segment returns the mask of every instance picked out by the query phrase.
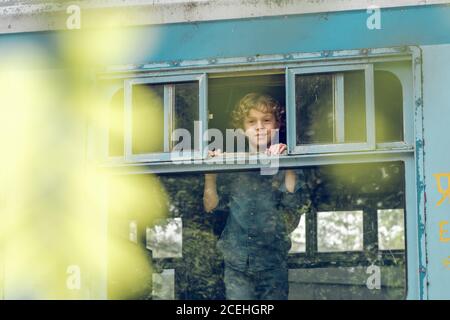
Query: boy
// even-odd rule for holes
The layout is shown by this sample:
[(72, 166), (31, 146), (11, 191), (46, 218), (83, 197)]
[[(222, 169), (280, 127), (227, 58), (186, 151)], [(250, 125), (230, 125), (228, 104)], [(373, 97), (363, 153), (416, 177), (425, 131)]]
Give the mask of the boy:
[[(228, 190), (218, 195), (217, 188), (217, 174), (205, 174), (204, 207), (207, 213), (228, 204), (230, 213), (226, 225), (218, 243), (218, 249), (223, 253), (225, 265), (224, 279), (227, 299), (257, 300), (262, 299), (272, 299), (283, 300), (288, 298), (288, 279), (287, 256), (291, 245), (289, 233), (294, 229), (286, 223), (286, 215), (291, 214), (298, 223), (300, 217), (295, 207), (294, 194), (297, 188), (297, 177), (293, 170), (283, 170), (274, 176), (261, 175), (256, 171), (250, 172), (228, 173), (218, 177), (229, 177)], [(238, 102), (232, 115), (234, 127), (243, 129), (251, 149), (271, 155), (278, 155), (286, 151), (286, 145), (279, 143), (272, 145), (272, 141), (282, 122), (281, 118), (282, 110), (278, 102), (269, 96), (250, 92)], [(216, 156), (221, 153), (213, 152), (210, 156)]]

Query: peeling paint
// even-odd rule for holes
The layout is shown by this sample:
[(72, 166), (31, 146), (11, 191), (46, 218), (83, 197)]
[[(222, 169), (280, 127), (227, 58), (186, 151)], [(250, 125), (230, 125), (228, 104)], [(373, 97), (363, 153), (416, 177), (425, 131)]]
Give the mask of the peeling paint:
[[(422, 201), (425, 201), (424, 195), (425, 191), (425, 186), (424, 178), (422, 177), (424, 161), (418, 161), (423, 157), (423, 140), (417, 138), (416, 143), (416, 154), (422, 155), (417, 157), (416, 167), (417, 191), (417, 201), (418, 223), (419, 229), (418, 227), (419, 259), (419, 278), (420, 276), (419, 287), (420, 285), (419, 292), (420, 298), (423, 299), (425, 290), (424, 285), (425, 280), (426, 282), (426, 270), (423, 264), (422, 264), (424, 252), (422, 250), (422, 242), (426, 242), (426, 216), (424, 213), (424, 219), (422, 222), (422, 215), (420, 214), (422, 206)], [(423, 206), (425, 209), (425, 202)]]
[[(68, 4), (77, 4), (83, 9), (85, 27), (98, 27), (98, 15), (116, 13), (122, 18), (117, 20), (117, 25), (132, 26), (221, 20), (276, 16), (284, 16), (315, 13), (322, 13), (318, 19), (328, 20), (328, 12), (334, 12), (354, 10), (364, 10), (373, 4), (373, 0), (346, 0), (336, 1), (314, 0), (248, 0), (244, 1), (238, 0), (208, 0), (204, 1), (196, 0), (182, 0), (166, 3), (156, 0), (87, 0), (83, 1), (34, 1), (28, 4), (24, 4), (20, 1), (8, 1), (0, 4), (0, 16), (3, 20), (15, 17), (19, 19), (15, 28), (9, 28), (0, 22), (0, 33), (55, 30), (62, 30), (66, 28), (61, 18)], [(406, 0), (395, 2), (384, 0), (377, 1), (379, 8), (385, 8), (428, 5), (435, 4), (449, 4), (450, 0), (431, 0), (426, 2), (419, 0)]]
[(415, 116), (416, 132), (415, 152), (416, 156), (416, 177), (418, 228), (418, 243), (419, 265), (419, 298), (424, 299), (428, 297), (428, 274), (426, 268), (428, 262), (427, 255), (427, 236), (426, 227), (427, 223), (426, 200), (426, 187), (425, 164), (425, 147), (423, 119), (423, 95), (422, 91), (423, 85), (422, 71), (421, 58), (422, 54), (419, 47), (419, 52), (414, 60), (414, 79), (416, 88), (415, 97), (415, 108), (414, 112)]

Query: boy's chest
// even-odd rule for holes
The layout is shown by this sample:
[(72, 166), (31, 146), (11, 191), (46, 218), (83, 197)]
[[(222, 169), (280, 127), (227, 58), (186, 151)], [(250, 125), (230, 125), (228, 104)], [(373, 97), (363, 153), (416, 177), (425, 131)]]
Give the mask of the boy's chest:
[(261, 218), (264, 212), (271, 213), (277, 208), (279, 196), (277, 180), (272, 176), (251, 175), (248, 174), (242, 175), (233, 181), (231, 193), (231, 208), (234, 213), (241, 216), (256, 215)]
[(230, 190), (233, 195), (239, 195), (245, 197), (256, 199), (266, 197), (275, 193), (278, 189), (280, 184), (280, 180), (278, 176), (261, 175), (259, 172), (252, 172), (248, 173), (241, 173), (235, 176), (231, 184), (231, 190)]

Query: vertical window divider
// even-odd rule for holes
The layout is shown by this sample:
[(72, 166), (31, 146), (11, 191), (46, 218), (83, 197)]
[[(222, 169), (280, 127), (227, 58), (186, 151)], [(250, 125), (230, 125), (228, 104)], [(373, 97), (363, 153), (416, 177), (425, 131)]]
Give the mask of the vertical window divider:
[(295, 88), (295, 73), (287, 67), (285, 73), (285, 79), (286, 95), (285, 99), (286, 103), (286, 124), (287, 128), (286, 133), (288, 153), (294, 152), (296, 145), (296, 112), (295, 107), (296, 109)]
[(375, 260), (377, 258), (378, 248), (378, 234), (377, 211), (375, 201), (371, 200), (368, 206), (363, 208), (363, 249), (367, 254), (370, 257)]
[(314, 261), (317, 255), (317, 249), (318, 251), (317, 244), (317, 208), (314, 203), (310, 211), (306, 212), (305, 221), (306, 244), (305, 253), (306, 257), (312, 261)]
[(345, 143), (345, 117), (344, 94), (344, 77), (343, 73), (339, 73), (334, 75), (333, 79), (334, 99), (334, 111), (335, 123), (334, 121), (335, 130), (334, 134), (335, 134), (334, 140), (338, 143)]
[(374, 81), (374, 73), (373, 64), (366, 64), (364, 70), (365, 68), (365, 87), (366, 109), (366, 121), (367, 139), (367, 143), (370, 149), (374, 150), (376, 146), (375, 121), (375, 97), (374, 90), (375, 92)]
[(201, 139), (195, 139), (194, 144), (194, 149), (199, 151), (194, 153), (194, 159), (203, 159), (207, 157), (208, 152), (207, 148), (208, 142), (207, 136), (208, 122), (208, 89), (207, 74), (203, 73), (198, 77), (199, 85), (199, 114), (200, 126), (194, 126), (195, 130), (199, 130), (196, 132)]
[(174, 97), (175, 91), (175, 86), (171, 84), (166, 84), (168, 85), (164, 85), (164, 152), (170, 152), (172, 145), (172, 138), (174, 123), (174, 111), (175, 95)]

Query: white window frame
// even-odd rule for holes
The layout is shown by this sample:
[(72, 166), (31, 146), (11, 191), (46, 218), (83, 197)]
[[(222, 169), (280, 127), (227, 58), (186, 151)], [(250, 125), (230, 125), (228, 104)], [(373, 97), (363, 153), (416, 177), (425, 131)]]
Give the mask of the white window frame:
[(386, 71), (396, 76), (400, 82), (402, 87), (402, 100), (403, 132), (403, 141), (385, 142), (377, 143), (377, 149), (402, 149), (413, 150), (415, 141), (414, 136), (414, 113), (410, 110), (414, 103), (413, 67), (411, 65), (406, 69), (402, 67), (392, 66), (387, 67), (382, 63), (374, 64), (374, 76), (376, 71)]
[[(125, 162), (139, 162), (168, 161), (194, 159), (202, 159), (205, 155), (205, 146), (204, 133), (207, 129), (207, 78), (205, 73), (201, 74), (162, 76), (128, 79), (124, 81), (124, 136), (124, 150)], [(133, 86), (144, 84), (157, 84), (164, 85), (164, 151), (152, 153), (134, 154), (132, 148), (132, 96)], [(192, 137), (194, 145), (192, 152), (184, 152), (181, 156), (179, 152), (171, 152), (170, 147), (172, 128), (172, 122), (175, 92), (174, 85), (181, 82), (187, 82), (198, 81), (199, 85), (199, 110), (198, 110), (200, 125), (194, 128), (199, 131)], [(198, 137), (198, 141), (195, 141), (195, 137)]]
[[(323, 66), (299, 68), (287, 68), (286, 77), (287, 125), (288, 145), (289, 153), (294, 154), (305, 154), (328, 153), (356, 151), (364, 151), (375, 150), (376, 146), (375, 123), (374, 81), (374, 72), (372, 62), (365, 64), (354, 64), (334, 66)], [(328, 144), (318, 144), (300, 145), (297, 140), (296, 115), (296, 106), (295, 101), (296, 97), (295, 84), (295, 79), (297, 75), (319, 74), (321, 73), (333, 73), (334, 102), (334, 106), (336, 133), (336, 143)], [(365, 77), (365, 97), (366, 119), (366, 142), (356, 143), (345, 143), (344, 138), (345, 128), (344, 117), (345, 113), (344, 98), (344, 80), (342, 72), (358, 70), (364, 71)]]

